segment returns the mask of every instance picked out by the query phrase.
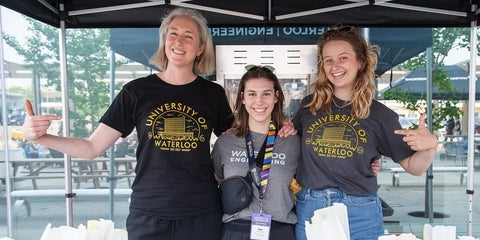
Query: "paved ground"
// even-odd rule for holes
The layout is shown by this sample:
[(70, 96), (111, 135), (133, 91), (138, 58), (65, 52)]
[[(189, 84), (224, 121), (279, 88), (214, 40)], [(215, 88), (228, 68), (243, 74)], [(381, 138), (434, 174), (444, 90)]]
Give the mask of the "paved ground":
[[(27, 216), (26, 208), (23, 206), (16, 212), (13, 226), (15, 234), (14, 240), (34, 240), (39, 239), (48, 223), (55, 227), (61, 226), (66, 224), (66, 202), (64, 197), (38, 197), (36, 198), (28, 198), (32, 208), (32, 216)], [(88, 220), (110, 219), (110, 201), (108, 196), (100, 197), (84, 197), (80, 196), (73, 201), (73, 226), (78, 226), (80, 223), (86, 225)], [(112, 219), (115, 224), (115, 228), (125, 228), (125, 222), (128, 212), (128, 197), (120, 197), (113, 202), (114, 210)], [(0, 238), (7, 235), (6, 224), (6, 214), (5, 189), (2, 185), (0, 192)], [(64, 189), (63, 179), (51, 179), (47, 180), (43, 179), (37, 181), (39, 189)], [(23, 181), (15, 184), (15, 189), (32, 189), (32, 185), (31, 181)], [(126, 179), (120, 179), (117, 184), (117, 188), (128, 188), (128, 184)], [(82, 188), (92, 188), (92, 183), (90, 179), (88, 182), (80, 184)], [(110, 182), (105, 181), (101, 181), (101, 188), (108, 188)]]
[[(425, 174), (419, 177), (412, 176), (405, 173), (400, 174), (401, 184), (399, 187), (392, 186), (392, 175), (389, 171), (389, 168), (398, 166), (389, 159), (384, 161), (382, 167), (382, 171), (379, 176), (379, 194), (383, 200), (389, 204), (394, 210), (394, 215), (384, 218), (386, 229), (392, 232), (411, 232), (421, 239), (424, 223), (430, 223), (429, 218), (424, 216), (426, 211), (428, 214), (428, 208), (425, 208), (428, 197), (425, 190), (426, 182)], [(460, 184), (460, 173), (434, 173), (433, 183), (433, 192), (432, 196), (434, 216), (432, 225), (453, 225), (457, 227), (457, 236), (462, 236), (467, 234), (468, 211), (468, 198), (466, 194), (466, 182), (462, 187)], [(480, 199), (473, 197), (472, 217), (472, 228), (474, 236), (480, 237)], [(455, 159), (445, 159), (443, 155), (434, 161), (434, 166), (458, 166), (462, 164), (461, 161), (455, 161)], [(480, 173), (478, 171), (474, 172), (473, 181), (477, 189), (480, 185)]]
[[(382, 165), (382, 170), (379, 175), (379, 195), (394, 211), (392, 216), (385, 217), (385, 227), (391, 232), (410, 232), (421, 238), (424, 224), (429, 222), (429, 218), (411, 216), (412, 213), (425, 213), (425, 176), (415, 177), (404, 173), (400, 175), (401, 185), (397, 187), (392, 186), (392, 175), (388, 169), (396, 165), (386, 158)], [(458, 236), (466, 235), (467, 229), (467, 203), (466, 186), (460, 186), (460, 173), (435, 173), (433, 181), (433, 211), (438, 215), (433, 218), (432, 225), (456, 225)], [(17, 214), (14, 222), (15, 240), (26, 240), (39, 239), (46, 225), (51, 222), (53, 226), (60, 226), (66, 223), (64, 198), (45, 198), (31, 199), (32, 209), (32, 216), (26, 216), (26, 211), (23, 207)], [(73, 225), (84, 224), (89, 220), (103, 218), (108, 220), (110, 212), (109, 208), (110, 204), (108, 197), (96, 198), (80, 197), (74, 203), (74, 214)], [(114, 221), (117, 228), (124, 228), (126, 217), (128, 213), (128, 198), (121, 198), (114, 202)], [(473, 220), (473, 236), (480, 237), (480, 199), (474, 197), (472, 210)], [(4, 186), (0, 186), (0, 233), (0, 237), (6, 236), (6, 216), (4, 192)], [(51, 180), (39, 180), (38, 184), (41, 189), (63, 188), (63, 179), (55, 179)], [(434, 166), (450, 166), (461, 165), (460, 161), (455, 162), (454, 159), (445, 159), (442, 155), (435, 161)], [(15, 189), (32, 189), (31, 181), (23, 181), (15, 184)], [(473, 180), (476, 186), (480, 186), (480, 171), (475, 173)], [(127, 188), (126, 178), (118, 181), (118, 188)], [(81, 185), (86, 188), (91, 187), (91, 181)], [(102, 187), (108, 187), (108, 182), (102, 180)]]

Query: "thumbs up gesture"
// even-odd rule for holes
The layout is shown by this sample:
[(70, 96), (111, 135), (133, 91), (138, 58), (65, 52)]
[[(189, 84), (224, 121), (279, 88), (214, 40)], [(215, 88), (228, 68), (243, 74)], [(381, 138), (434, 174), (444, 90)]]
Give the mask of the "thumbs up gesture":
[(419, 119), (418, 128), (413, 130), (404, 129), (395, 131), (395, 134), (403, 135), (403, 141), (407, 143), (411, 148), (412, 150), (419, 151), (434, 149), (436, 150), (438, 144), (438, 140), (436, 136), (430, 132), (426, 126), (425, 122), (426, 114), (422, 114)]
[(33, 116), (35, 115), (33, 111), (33, 108), (31, 102), (27, 99), (25, 102), (25, 106), (27, 115), (29, 116)]

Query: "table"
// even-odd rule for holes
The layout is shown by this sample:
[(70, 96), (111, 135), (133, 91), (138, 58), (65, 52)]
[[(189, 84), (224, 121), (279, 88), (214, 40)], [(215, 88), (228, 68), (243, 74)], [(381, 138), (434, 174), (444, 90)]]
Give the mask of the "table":
[[(97, 157), (96, 159), (90, 160), (78, 158), (72, 158), (71, 161), (72, 166), (71, 167), (72, 177), (76, 183), (78, 189), (80, 187), (80, 182), (85, 181), (92, 180), (94, 188), (100, 188), (100, 180), (105, 179), (109, 181), (123, 178), (127, 178), (129, 186), (131, 186), (131, 178), (135, 176), (134, 169), (129, 166), (133, 166), (136, 161), (135, 157), (114, 158), (115, 165), (113, 171), (114, 172), (113, 176), (109, 176), (110, 170), (101, 168), (96, 164), (100, 163), (109, 166), (110, 158), (106, 157)], [(38, 189), (37, 179), (46, 179), (65, 178), (65, 173), (64, 168), (50, 168), (55, 164), (64, 165), (64, 158), (30, 158), (28, 159), (13, 159), (9, 160), (11, 165), (12, 173), (11, 178), (13, 183), (18, 181), (27, 180), (32, 180), (33, 189)], [(5, 176), (0, 176), (1, 181), (5, 181)], [(5, 160), (0, 160), (0, 163), (5, 163)]]

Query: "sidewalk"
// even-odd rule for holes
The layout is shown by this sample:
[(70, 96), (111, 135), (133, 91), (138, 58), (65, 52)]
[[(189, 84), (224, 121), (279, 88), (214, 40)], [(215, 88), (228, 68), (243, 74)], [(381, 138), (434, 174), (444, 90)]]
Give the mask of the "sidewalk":
[[(432, 223), (430, 223), (428, 217), (417, 217), (420, 216), (425, 216), (429, 209), (425, 208), (428, 196), (425, 191), (426, 187), (426, 173), (418, 177), (406, 173), (400, 174), (401, 184), (399, 187), (392, 185), (392, 174), (388, 171), (392, 167), (400, 167), (390, 159), (384, 159), (382, 162), (382, 170), (379, 174), (378, 178), (379, 188), (379, 195), (388, 205), (394, 209), (394, 215), (384, 218), (386, 229), (390, 232), (410, 232), (421, 238), (423, 234), (423, 226), (427, 223), (434, 225), (452, 225), (456, 226), (458, 236), (466, 235), (467, 230), (468, 210), (468, 197), (466, 194), (466, 182), (462, 187), (460, 184), (460, 173), (456, 172), (433, 172), (432, 186), (433, 192), (432, 197), (434, 217)], [(480, 237), (480, 199), (473, 197), (472, 218), (472, 224), (473, 236)], [(444, 151), (440, 150), (437, 157), (432, 164), (436, 167), (443, 166), (466, 166), (454, 158), (450, 157), (445, 158)], [(480, 171), (476, 170), (473, 175), (474, 187), (480, 186)]]
[[(32, 211), (32, 215), (28, 216), (24, 205), (15, 213), (13, 226), (15, 235), (14, 240), (35, 240), (39, 239), (48, 223), (52, 223), (52, 227), (57, 227), (66, 225), (66, 201), (64, 197), (37, 197), (28, 199), (31, 205)], [(110, 202), (108, 196), (88, 197), (82, 197), (80, 194), (73, 202), (73, 226), (76, 227), (80, 224), (86, 225), (88, 220), (110, 219)], [(112, 220), (115, 224), (115, 228), (125, 228), (125, 221), (128, 214), (129, 200), (125, 197), (120, 197), (113, 202), (114, 216)], [(5, 186), (0, 186), (0, 238), (7, 235)], [(64, 189), (64, 179), (42, 179), (38, 181), (39, 189)], [(28, 181), (15, 182), (15, 190), (32, 189), (32, 183)], [(121, 189), (128, 188), (128, 183), (126, 179), (118, 179), (116, 189)], [(81, 184), (84, 190), (93, 187), (91, 179), (87, 182)], [(108, 188), (110, 183), (105, 180), (101, 181), (101, 188)], [(74, 183), (72, 192), (76, 191)]]
[[(392, 174), (388, 171), (392, 167), (399, 167), (389, 159), (383, 159), (382, 164), (382, 171), (378, 174), (379, 195), (394, 211), (393, 215), (384, 218), (386, 228), (390, 233), (411, 232), (421, 239), (424, 224), (429, 223), (429, 218), (411, 216), (410, 214), (425, 213), (425, 187), (426, 179), (425, 174), (418, 177), (410, 175), (406, 173), (400, 174), (401, 183), (400, 187), (392, 186)], [(441, 173), (435, 172), (433, 180), (433, 210), (436, 214), (432, 225), (453, 225), (457, 227), (457, 236), (466, 235), (467, 227), (467, 204), (466, 185), (460, 186), (459, 179), (460, 173)], [(66, 225), (65, 198), (44, 197), (31, 200), (32, 208), (32, 216), (28, 217), (25, 209), (21, 209), (16, 215), (14, 226), (17, 240), (26, 240), (39, 239), (48, 223), (55, 227)], [(86, 224), (88, 220), (109, 219), (110, 205), (108, 196), (102, 197), (79, 197), (73, 201), (73, 225)], [(116, 228), (124, 228), (126, 218), (128, 214), (128, 199), (123, 198), (114, 200), (114, 220)], [(472, 213), (473, 217), (473, 235), (478, 238), (480, 234), (480, 199), (474, 197)], [(6, 236), (6, 225), (5, 218), (6, 214), (4, 194), (5, 190), (4, 185), (0, 190), (0, 233), (0, 237)], [(63, 179), (42, 179), (37, 181), (40, 189), (64, 189)], [(434, 162), (434, 166), (459, 166), (461, 163), (451, 158), (445, 159), (442, 151)], [(31, 181), (23, 181), (15, 184), (15, 189), (32, 189)], [(474, 186), (480, 186), (480, 171), (476, 171), (473, 176)], [(117, 183), (117, 188), (128, 188), (127, 179), (120, 179)], [(110, 184), (104, 179), (101, 183), (101, 188), (107, 188)], [(91, 182), (81, 184), (82, 188), (89, 188), (93, 186)]]

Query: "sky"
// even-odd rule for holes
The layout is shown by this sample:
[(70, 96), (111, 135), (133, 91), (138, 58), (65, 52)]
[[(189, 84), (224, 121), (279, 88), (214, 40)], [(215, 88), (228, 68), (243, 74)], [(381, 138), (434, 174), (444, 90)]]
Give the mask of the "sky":
[[(2, 26), (3, 32), (13, 35), (20, 41), (26, 38), (28, 34), (27, 28), (28, 24), (21, 14), (15, 12), (7, 8), (1, 7), (2, 22)], [(7, 61), (19, 63), (22, 62), (22, 58), (17, 54), (15, 50), (4, 43), (4, 59)]]
[[(20, 42), (28, 36), (27, 28), (28, 24), (22, 15), (5, 7), (1, 7), (2, 23), (2, 28), (4, 33), (7, 33), (15, 36)], [(463, 49), (464, 50), (452, 50), (445, 60), (445, 65), (452, 65), (469, 59), (470, 54), (467, 50)], [(18, 55), (14, 49), (5, 44), (4, 43), (3, 50), (4, 59), (11, 62), (20, 63), (22, 62), (22, 57)], [(477, 64), (480, 64), (480, 58), (477, 58)], [(7, 84), (7, 88), (9, 87)]]
[[(7, 8), (1, 7), (0, 9), (2, 18), (1, 19), (1, 26), (4, 33), (15, 35), (17, 39), (21, 40), (26, 38), (28, 32), (27, 29), (27, 23), (21, 14), (15, 12)], [(17, 54), (15, 50), (3, 42), (3, 56), (5, 61), (21, 63), (23, 59)], [(8, 89), (14, 86), (19, 86), (24, 88), (31, 87), (33, 81), (29, 79), (17, 79), (13, 81), (5, 81), (5, 88)]]

